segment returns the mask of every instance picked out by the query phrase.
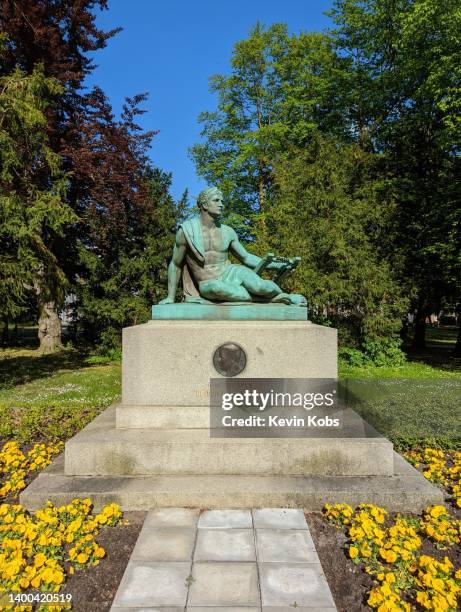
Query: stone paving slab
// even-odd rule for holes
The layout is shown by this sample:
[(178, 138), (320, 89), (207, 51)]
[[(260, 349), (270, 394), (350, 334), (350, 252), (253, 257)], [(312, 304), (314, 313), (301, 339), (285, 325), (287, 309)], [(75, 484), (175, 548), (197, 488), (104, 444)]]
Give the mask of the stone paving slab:
[(302, 510), (298, 509), (268, 508), (257, 510), (209, 510), (201, 512), (182, 508), (167, 508), (149, 511), (113, 603), (111, 611), (189, 612), (290, 612), (297, 607), (302, 612), (332, 612), (336, 609)]
[(151, 510), (146, 517), (143, 527), (148, 528), (172, 527), (185, 528), (195, 528), (199, 517), (199, 509), (173, 508), (166, 508), (164, 509)]
[(256, 538), (257, 558), (259, 562), (314, 563), (319, 563), (318, 556), (308, 530), (266, 529), (256, 529)]
[(307, 529), (307, 523), (303, 511), (299, 509), (283, 508), (265, 508), (252, 510), (255, 528), (297, 529)]
[(209, 510), (201, 514), (198, 523), (198, 528), (219, 529), (244, 528), (252, 529), (253, 526), (251, 510)]
[(194, 558), (195, 561), (236, 561), (247, 562), (256, 561), (256, 556), (254, 538), (254, 533), (252, 529), (198, 529), (197, 540)]
[(114, 605), (122, 607), (151, 606), (185, 606), (188, 590), (186, 580), (191, 571), (191, 562), (185, 562), (174, 563), (138, 561), (130, 559), (114, 600)]
[(296, 607), (301, 606), (317, 609), (321, 606), (334, 607), (334, 602), (320, 563), (304, 564), (278, 563), (259, 563), (259, 568), (261, 587), (262, 606), (285, 606)]
[(258, 585), (258, 571), (256, 563), (231, 563), (227, 562), (213, 563), (200, 563), (194, 563), (193, 572), (194, 580), (190, 587), (188, 601), (189, 606), (260, 606), (260, 597)]
[(163, 528), (153, 529), (144, 527), (132, 553), (132, 560), (158, 561), (175, 562), (184, 562), (192, 560), (192, 554), (195, 542), (196, 533), (196, 529), (174, 528)]

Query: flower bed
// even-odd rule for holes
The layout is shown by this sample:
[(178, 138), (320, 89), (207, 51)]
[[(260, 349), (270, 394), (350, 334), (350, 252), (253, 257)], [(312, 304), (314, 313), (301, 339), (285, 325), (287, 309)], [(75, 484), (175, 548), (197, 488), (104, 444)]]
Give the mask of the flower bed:
[[(2, 595), (35, 591), (57, 594), (63, 587), (67, 577), (79, 569), (90, 566), (97, 566), (105, 555), (105, 551), (95, 539), (102, 527), (113, 526), (120, 522), (122, 515), (118, 504), (108, 504), (97, 514), (93, 513), (90, 499), (74, 499), (71, 503), (57, 507), (50, 502), (42, 509), (29, 513), (21, 505), (13, 503), (0, 503), (0, 600)], [(15, 442), (7, 442), (0, 452), (0, 466), (3, 478), (0, 490), (0, 502), (17, 495), (25, 486), (30, 476), (47, 466), (51, 462), (51, 458), (62, 449), (62, 444), (52, 445), (37, 444), (25, 454)], [(17, 605), (2, 597), (1, 610), (33, 610), (32, 605)], [(59, 610), (72, 608), (70, 603), (45, 604), (35, 609)]]
[[(98, 565), (106, 551), (94, 540), (101, 527), (115, 525), (120, 521), (121, 512), (117, 504), (111, 504), (104, 507), (99, 514), (93, 515), (91, 511), (91, 501), (75, 499), (69, 504), (57, 508), (49, 501), (45, 508), (29, 513), (19, 504), (0, 504), (0, 539), (2, 550), (0, 554), (0, 591), (4, 593), (18, 593), (28, 590), (36, 590), (51, 593), (59, 592), (67, 576), (86, 565)], [(3, 609), (19, 609), (4, 604)], [(23, 610), (32, 610), (27, 605)], [(63, 609), (62, 605), (54, 609)]]
[(421, 470), (424, 476), (429, 480), (444, 487), (452, 499), (453, 503), (459, 508), (461, 508), (461, 451), (445, 451), (433, 448), (426, 448), (422, 450), (414, 450), (405, 452), (404, 455), (414, 466)]
[(422, 554), (423, 540), (427, 540), (437, 549), (445, 550), (460, 543), (461, 522), (443, 506), (429, 506), (420, 517), (396, 515), (392, 520), (384, 509), (370, 504), (362, 504), (354, 510), (347, 504), (325, 505), (324, 515), (329, 522), (344, 530), (347, 536), (345, 548), (351, 560), (362, 568), (373, 580), (374, 586), (368, 593), (367, 602), (370, 607), (381, 612), (418, 609), (430, 610), (440, 612), (457, 610), (461, 589), (461, 569), (456, 570), (447, 554), (441, 560), (430, 554)]

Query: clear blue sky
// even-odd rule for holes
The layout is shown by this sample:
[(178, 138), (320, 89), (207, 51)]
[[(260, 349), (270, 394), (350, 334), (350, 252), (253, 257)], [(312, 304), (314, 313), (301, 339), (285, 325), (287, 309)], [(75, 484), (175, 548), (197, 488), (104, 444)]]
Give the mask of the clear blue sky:
[(286, 23), (291, 32), (324, 30), (331, 22), (322, 12), (332, 7), (332, 0), (165, 0), (109, 0), (109, 10), (99, 13), (97, 21), (99, 27), (106, 30), (119, 26), (124, 30), (109, 41), (106, 48), (97, 52), (94, 58), (97, 67), (87, 84), (98, 84), (108, 96), (116, 114), (120, 113), (124, 98), (147, 91), (150, 97), (144, 107), (147, 111), (139, 121), (144, 128), (161, 131), (154, 139), (151, 154), (153, 164), (173, 174), (172, 195), (178, 199), (187, 186), (192, 201), (206, 184), (196, 175), (194, 165), (188, 156), (188, 147), (199, 141), (200, 127), (197, 118), (201, 111), (216, 109), (216, 98), (208, 91), (208, 78), (215, 73), (228, 74), (231, 55), (234, 43), (246, 37), (250, 29), (258, 20), (267, 25), (277, 22)]

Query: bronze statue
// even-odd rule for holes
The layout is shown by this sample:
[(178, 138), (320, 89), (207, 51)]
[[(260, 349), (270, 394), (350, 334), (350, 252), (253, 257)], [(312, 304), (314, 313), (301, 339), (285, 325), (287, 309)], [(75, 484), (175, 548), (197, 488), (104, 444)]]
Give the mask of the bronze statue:
[[(219, 189), (212, 187), (201, 192), (198, 199), (200, 215), (184, 222), (180, 227), (176, 235), (173, 256), (168, 268), (168, 296), (160, 304), (173, 303), (181, 275), (185, 302), (211, 303), (242, 302), (279, 303), (297, 306), (306, 306), (306, 299), (302, 295), (285, 293), (276, 282), (262, 278), (260, 274), (263, 269), (276, 270), (278, 274), (276, 280), (280, 281), (298, 265), (300, 258), (278, 258), (269, 253), (264, 259), (249, 253), (240, 242), (236, 233), (232, 228), (219, 221), (222, 210), (222, 194)], [(242, 264), (232, 264), (229, 260), (229, 253), (233, 254)]]

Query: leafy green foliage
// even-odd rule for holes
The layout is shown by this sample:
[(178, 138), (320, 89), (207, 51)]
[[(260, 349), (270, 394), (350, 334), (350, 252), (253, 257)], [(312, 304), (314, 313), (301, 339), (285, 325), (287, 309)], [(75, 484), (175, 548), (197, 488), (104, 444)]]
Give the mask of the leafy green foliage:
[[(46, 128), (46, 112), (53, 104), (54, 97), (63, 89), (56, 79), (45, 76), (43, 66), (37, 65), (29, 76), (17, 67), (11, 74), (0, 77), (0, 316), (7, 320), (18, 315), (31, 290), (60, 297), (68, 282), (62, 267), (50, 245), (63, 236), (67, 227), (79, 219), (66, 202), (67, 176), (62, 170), (60, 157), (50, 148)], [(5, 53), (5, 38), (1, 52)]]
[(327, 121), (325, 108), (329, 98), (333, 96), (333, 84), (330, 77), (335, 72), (335, 57), (326, 38), (318, 34), (303, 34), (298, 37), (289, 36), (285, 24), (275, 24), (266, 29), (257, 23), (246, 40), (236, 42), (231, 62), (231, 76), (214, 75), (210, 80), (210, 88), (218, 97), (218, 111), (201, 113), (199, 119), (204, 125), (202, 136), (206, 141), (191, 148), (191, 153), (199, 174), (209, 182), (219, 187), (229, 201), (228, 220), (245, 236), (253, 237), (257, 235), (260, 242), (267, 237), (265, 214), (272, 195), (272, 169), (274, 157), (289, 141), (298, 144), (304, 142), (318, 125)]
[(362, 350), (345, 346), (340, 347), (338, 354), (339, 358), (344, 362), (352, 366), (361, 367), (371, 365), (379, 367), (390, 366), (399, 366), (405, 363), (405, 356), (401, 348), (401, 343), (399, 339), (395, 338), (384, 338), (377, 340), (371, 340), (367, 338), (363, 343)]
[[(9, 113), (7, 122), (0, 118), (8, 142), (0, 142), (5, 145), (2, 160), (3, 177), (9, 200), (4, 202), (1, 217), (5, 217), (6, 252), (0, 276), (3, 318), (14, 319), (20, 312), (27, 284), (35, 294), (39, 315), (39, 333), (42, 349), (52, 351), (60, 346), (61, 325), (58, 316), (66, 298), (72, 305), (78, 334), (108, 350), (118, 345), (122, 327), (147, 320), (151, 303), (159, 298), (165, 282), (166, 260), (170, 251), (176, 214), (186, 205), (187, 195), (176, 205), (168, 193), (172, 177), (149, 166), (147, 153), (156, 132), (141, 130), (136, 121), (144, 94), (126, 100), (122, 117), (117, 121), (101, 88), (85, 89), (84, 80), (95, 68), (89, 53), (101, 49), (118, 30), (103, 32), (96, 27), (95, 9), (107, 9), (107, 0), (82, 0), (76, 4), (62, 1), (31, 3), (26, 0), (0, 4), (0, 28), (7, 34), (0, 74), (6, 87), (2, 92)], [(24, 250), (26, 235), (33, 234), (35, 251)], [(33, 208), (27, 204), (29, 217), (20, 217), (25, 200), (33, 200)], [(38, 266), (30, 259), (36, 254)]]
[(275, 179), (278, 189), (271, 215), (271, 234), (274, 238), (273, 248), (284, 253), (301, 253), (303, 258), (298, 273), (290, 282), (291, 288), (307, 296), (312, 319), (339, 327), (342, 344), (361, 349), (371, 359), (402, 359), (396, 336), (406, 305), (395, 277), (379, 246), (384, 240), (388, 210), (385, 202), (380, 201), (373, 179), (373, 159), (356, 145), (341, 145), (318, 135), (308, 148), (290, 150), (280, 158), (275, 169)]
[[(143, 323), (149, 320), (151, 305), (159, 301), (163, 296), (167, 282), (167, 263), (174, 237), (174, 230), (186, 205), (187, 193), (179, 203), (174, 202), (169, 192), (172, 177), (158, 169), (145, 165), (141, 156), (145, 149), (136, 152), (130, 129), (136, 129), (125, 124), (119, 132), (117, 146), (113, 149), (111, 140), (104, 144), (109, 148), (101, 163), (101, 142), (96, 156), (87, 163), (90, 169), (93, 162), (97, 164), (101, 180), (101, 190), (107, 190), (108, 181), (112, 182), (110, 193), (97, 199), (105, 204), (97, 207), (89, 203), (85, 220), (87, 232), (79, 241), (79, 257), (81, 265), (75, 291), (78, 330), (84, 335), (85, 339), (97, 344), (105, 355), (120, 346), (122, 327)], [(86, 166), (82, 165), (82, 172), (92, 172)], [(122, 177), (119, 181), (111, 179), (112, 175)], [(127, 177), (127, 171), (131, 166), (131, 177)], [(134, 184), (139, 187), (135, 190), (130, 187)], [(118, 166), (124, 166), (117, 171)]]
[(343, 104), (348, 108), (352, 130), (360, 144), (372, 151), (381, 161), (380, 175), (386, 180), (383, 186), (396, 204), (394, 219), (388, 228), (393, 240), (389, 243), (388, 260), (398, 253), (401, 265), (399, 274), (407, 295), (418, 310), (416, 344), (424, 344), (424, 319), (429, 312), (439, 310), (444, 301), (460, 300), (461, 250), (460, 222), (461, 218), (461, 190), (457, 177), (461, 171), (459, 154), (461, 110), (460, 67), (461, 29), (461, 7), (456, 0), (441, 3), (436, 0), (361, 1), (353, 0), (338, 0), (331, 12), (337, 27), (331, 34), (337, 50), (350, 59), (349, 86), (343, 97)]
[(301, 255), (304, 260), (290, 288), (307, 294), (316, 321), (339, 326), (343, 344), (360, 351), (368, 359), (381, 363), (402, 360), (397, 337), (406, 309), (417, 309), (415, 343), (424, 344), (425, 316), (438, 311), (445, 301), (455, 303), (461, 299), (461, 217), (460, 158), (461, 93), (460, 84), (461, 10), (458, 0), (337, 0), (330, 12), (336, 27), (327, 33), (289, 35), (284, 24), (275, 24), (266, 29), (258, 23), (246, 39), (235, 44), (229, 76), (212, 76), (210, 89), (218, 95), (217, 111), (201, 114), (202, 141), (190, 151), (201, 176), (221, 188), (228, 199), (227, 218), (259, 254), (269, 250)]
[[(74, 176), (75, 151), (79, 149), (79, 131), (88, 104), (87, 97), (82, 91), (84, 77), (94, 68), (87, 52), (102, 48), (116, 31), (106, 33), (96, 29), (94, 7), (107, 8), (107, 0), (83, 0), (77, 4), (60, 1), (29, 2), (25, 0), (0, 3), (0, 26), (3, 36), (0, 76), (5, 84), (2, 94), (13, 93), (5, 102), (3, 128), (11, 143), (17, 147), (17, 157), (11, 156), (12, 148), (7, 146), (4, 158), (2, 191), (9, 199), (5, 214), (11, 226), (6, 231), (10, 252), (5, 275), (9, 280), (14, 272), (11, 266), (12, 259), (22, 263), (17, 272), (29, 277), (19, 276), (13, 292), (11, 279), (6, 288), (9, 304), (5, 319), (17, 316), (19, 310), (35, 301), (34, 314), (38, 314), (38, 334), (41, 352), (53, 352), (61, 347), (61, 325), (58, 315), (75, 274), (75, 226), (82, 214), (76, 199)], [(25, 283), (30, 287), (29, 304), (25, 304), (17, 288)], [(23, 248), (27, 237), (33, 249)]]

